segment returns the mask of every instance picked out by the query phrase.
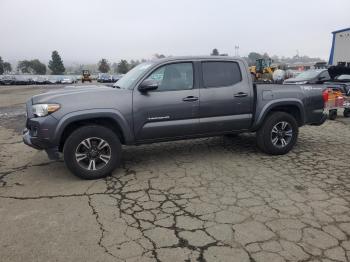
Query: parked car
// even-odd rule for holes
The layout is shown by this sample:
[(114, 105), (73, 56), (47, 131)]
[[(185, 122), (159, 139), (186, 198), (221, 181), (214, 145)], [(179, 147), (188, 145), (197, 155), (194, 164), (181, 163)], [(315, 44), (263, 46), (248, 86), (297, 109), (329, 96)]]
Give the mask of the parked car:
[(97, 82), (102, 83), (109, 83), (113, 82), (113, 81), (110, 75), (108, 74), (99, 74), (97, 78)]
[(16, 79), (15, 76), (9, 75), (4, 75), (0, 80), (0, 84), (3, 85), (14, 85), (16, 83)]
[(72, 84), (77, 82), (77, 81), (74, 77), (70, 76), (66, 76), (61, 80), (61, 84)]
[(62, 151), (65, 164), (72, 173), (84, 179), (94, 179), (108, 176), (121, 162), (121, 145), (136, 145), (156, 142), (248, 132), (256, 132), (257, 144), (262, 151), (274, 155), (287, 154), (297, 142), (299, 127), (308, 124), (321, 125), (327, 118), (323, 111), (326, 97), (323, 93), (322, 85), (317, 88), (295, 85), (288, 86), (269, 84), (256, 86), (251, 79), (248, 65), (242, 58), (220, 57), (172, 57), (144, 63), (135, 67), (119, 80), (115, 88), (99, 86), (88, 88), (67, 88), (63, 90), (36, 95), (27, 101), (27, 119), (23, 137), (24, 143), (37, 149), (45, 149), (51, 159), (56, 159)]
[(48, 76), (36, 76), (33, 78), (33, 82), (38, 85), (49, 84), (50, 84), (50, 82)]
[(295, 84), (299, 85), (304, 84), (322, 84), (327, 81), (331, 79), (327, 69), (311, 69), (301, 73), (294, 78), (290, 78), (285, 80), (282, 84)]

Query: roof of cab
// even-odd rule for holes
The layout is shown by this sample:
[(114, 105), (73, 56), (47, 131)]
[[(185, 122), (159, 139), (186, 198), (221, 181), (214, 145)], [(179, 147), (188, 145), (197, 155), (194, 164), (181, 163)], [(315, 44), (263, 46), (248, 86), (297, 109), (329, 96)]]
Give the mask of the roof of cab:
[(173, 57), (169, 57), (153, 60), (156, 62), (164, 62), (173, 61), (177, 61), (192, 60), (190, 61), (197, 60), (221, 60), (223, 61), (228, 60), (226, 61), (232, 60), (236, 60), (243, 61), (245, 60), (240, 57), (224, 56), (171, 56)]

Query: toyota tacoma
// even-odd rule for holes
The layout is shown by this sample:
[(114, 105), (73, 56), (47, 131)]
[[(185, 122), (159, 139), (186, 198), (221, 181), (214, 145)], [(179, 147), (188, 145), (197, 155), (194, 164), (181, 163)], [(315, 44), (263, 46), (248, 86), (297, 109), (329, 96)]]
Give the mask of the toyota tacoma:
[(257, 145), (263, 152), (274, 155), (285, 154), (291, 150), (297, 141), (299, 127), (308, 124), (321, 125), (327, 117), (324, 112), (325, 97), (322, 86), (296, 85), (254, 85), (247, 63), (242, 58), (210, 56), (212, 57), (173, 57), (143, 63), (134, 68), (125, 75), (112, 87), (97, 86), (71, 87), (34, 96), (26, 103), (27, 111), (26, 129), (22, 132), (24, 143), (39, 150), (46, 150), (50, 159), (56, 159), (62, 152), (65, 164), (72, 173), (84, 179), (94, 179), (108, 176), (121, 162), (121, 145), (134, 145), (173, 140), (250, 132), (256, 132)]

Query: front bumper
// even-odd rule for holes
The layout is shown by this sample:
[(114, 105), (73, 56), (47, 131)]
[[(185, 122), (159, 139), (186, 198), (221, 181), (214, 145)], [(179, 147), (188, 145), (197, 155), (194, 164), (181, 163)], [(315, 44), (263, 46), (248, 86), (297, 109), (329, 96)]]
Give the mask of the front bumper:
[(27, 145), (38, 150), (45, 150), (50, 160), (56, 160), (60, 158), (60, 154), (59, 153), (57, 145), (56, 147), (53, 147), (51, 143), (50, 143), (46, 140), (41, 139), (36, 137), (32, 137), (30, 134), (30, 132), (27, 128), (23, 130), (23, 143)]
[(25, 144), (38, 150), (41, 150), (46, 149), (52, 147), (52, 146), (48, 140), (46, 139), (42, 139), (38, 137), (33, 137), (30, 133), (30, 132), (26, 127), (23, 131), (23, 141)]

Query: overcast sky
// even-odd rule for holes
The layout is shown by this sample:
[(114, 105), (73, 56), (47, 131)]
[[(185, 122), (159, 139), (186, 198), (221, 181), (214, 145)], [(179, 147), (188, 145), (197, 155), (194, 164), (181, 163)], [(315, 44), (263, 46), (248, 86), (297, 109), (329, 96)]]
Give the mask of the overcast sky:
[(17, 60), (38, 58), (47, 63), (53, 50), (58, 50), (65, 62), (96, 63), (102, 56), (112, 62), (122, 58), (131, 59), (150, 58), (155, 52), (167, 55), (196, 55), (209, 54), (213, 48), (218, 48), (221, 53), (235, 54), (235, 45), (239, 45), (239, 55), (247, 55), (250, 51), (265, 52), (282, 56), (294, 56), (298, 50), (300, 55), (317, 56), (328, 60), (331, 43), (331, 31), (350, 27), (350, 0), (264, 0), (247, 0), (243, 1), (225, 0), (67, 0), (0, 0), (1, 26), (0, 55), (5, 60)]

